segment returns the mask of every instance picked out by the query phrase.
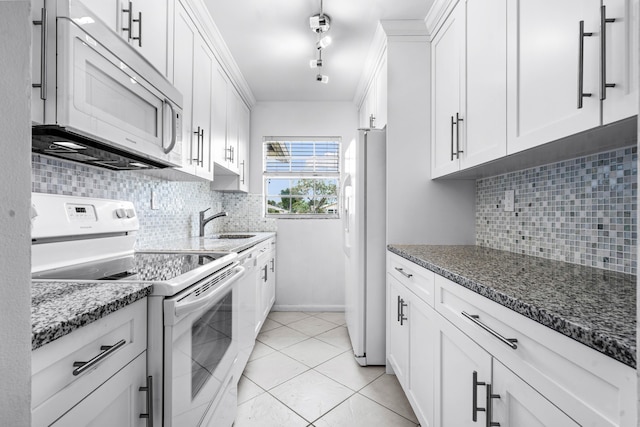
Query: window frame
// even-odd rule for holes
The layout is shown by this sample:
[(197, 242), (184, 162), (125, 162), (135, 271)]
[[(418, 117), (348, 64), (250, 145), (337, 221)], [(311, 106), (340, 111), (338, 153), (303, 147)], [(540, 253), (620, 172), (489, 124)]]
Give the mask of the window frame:
[[(286, 219), (339, 219), (341, 210), (340, 190), (342, 173), (342, 138), (334, 136), (320, 137), (299, 137), (281, 136), (275, 137), (269, 136), (265, 136), (262, 141), (263, 179), (263, 213), (265, 218)], [(331, 196), (336, 200), (335, 213), (269, 213), (268, 208), (268, 204), (269, 197), (280, 197), (280, 195), (268, 194), (268, 183), (269, 179), (287, 179), (291, 180), (304, 179), (312, 179), (316, 180), (329, 179), (334, 179), (336, 182), (336, 194)], [(337, 172), (329, 172), (325, 173), (319, 172), (282, 171), (272, 172), (267, 171), (267, 143), (276, 142), (331, 142), (337, 144)]]

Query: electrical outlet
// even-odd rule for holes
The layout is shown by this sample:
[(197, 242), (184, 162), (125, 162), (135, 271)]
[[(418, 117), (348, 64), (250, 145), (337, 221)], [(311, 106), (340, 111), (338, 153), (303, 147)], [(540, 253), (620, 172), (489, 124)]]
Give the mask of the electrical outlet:
[(157, 193), (153, 190), (151, 192), (151, 198), (150, 203), (152, 211), (153, 210), (157, 210), (159, 209), (159, 205), (157, 197)]
[(515, 191), (513, 190), (507, 190), (505, 191), (504, 204), (504, 211), (507, 212), (514, 212), (515, 208)]

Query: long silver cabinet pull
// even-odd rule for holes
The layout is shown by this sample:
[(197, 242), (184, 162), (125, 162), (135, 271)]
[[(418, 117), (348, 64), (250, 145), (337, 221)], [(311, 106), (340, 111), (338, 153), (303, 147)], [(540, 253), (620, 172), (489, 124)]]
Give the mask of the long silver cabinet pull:
[(473, 378), (472, 407), (472, 420), (477, 423), (477, 412), (485, 412), (487, 408), (482, 408), (478, 407), (477, 402), (477, 386), (485, 386), (486, 384), (485, 382), (481, 382), (477, 381), (478, 375), (477, 371), (473, 371), (472, 380)]
[(584, 22), (583, 20), (579, 22), (579, 47), (578, 70), (578, 109), (581, 109), (583, 106), (583, 97), (590, 97), (593, 95), (590, 93), (584, 93), (583, 89), (584, 83), (584, 38), (593, 36), (593, 33), (584, 31)]
[(455, 153), (454, 150), (454, 127), (455, 125), (454, 116), (451, 116), (451, 125), (450, 129), (451, 145), (451, 153), (450, 160), (453, 161)]
[(242, 171), (241, 180), (241, 184), (245, 184), (245, 162), (244, 159), (241, 163)]
[(501, 398), (499, 394), (493, 394), (492, 385), (490, 384), (486, 384), (486, 427), (499, 427), (501, 423), (492, 421), (493, 410), (492, 409), (492, 400)]
[(147, 419), (147, 427), (153, 427), (153, 380), (152, 376), (147, 376), (147, 384), (143, 387), (139, 387), (139, 391), (147, 393), (146, 406), (147, 412), (139, 415), (139, 419)]
[(142, 48), (142, 12), (138, 12), (138, 19), (132, 19), (133, 22), (138, 23), (138, 36), (136, 37), (131, 37), (132, 40), (137, 40), (138, 42), (138, 46)]
[(408, 304), (404, 302), (404, 299), (400, 299), (400, 325), (402, 326), (404, 321), (408, 320), (408, 319), (404, 314), (404, 307), (407, 307), (408, 305)]
[(34, 25), (41, 25), (41, 50), (40, 79), (40, 83), (35, 83), (31, 86), (35, 88), (40, 88), (40, 98), (45, 101), (47, 98), (46, 92), (47, 88), (47, 30), (47, 12), (46, 8), (41, 8), (41, 20), (37, 21), (32, 21)]
[(464, 121), (459, 115), (459, 113), (456, 113), (456, 123), (455, 121), (456, 127), (456, 157), (459, 158), (459, 155), (464, 152), (462, 151), (464, 150), (460, 150), (460, 146), (459, 141), (460, 143), (459, 130), (460, 122)]
[(130, 0), (128, 3), (128, 9), (122, 9), (122, 12), (128, 14), (128, 26), (126, 27), (122, 27), (122, 32), (126, 31), (127, 33), (127, 39), (129, 42), (132, 38), (132, 32), (133, 16), (132, 3)]
[(199, 158), (199, 165), (202, 166), (203, 166), (204, 162), (204, 149), (205, 141), (204, 132), (204, 128), (202, 128), (200, 132), (201, 146), (200, 145)]
[(612, 18), (608, 19), (606, 17), (606, 6), (602, 4), (601, 9), (601, 33), (600, 72), (601, 77), (600, 96), (601, 101), (606, 99), (606, 89), (611, 88), (617, 86), (613, 83), (607, 83), (606, 72), (606, 24), (616, 22), (616, 19)]
[(400, 322), (401, 316), (401, 310), (400, 306), (401, 302), (401, 298), (398, 294), (397, 299), (397, 321)]
[(404, 276), (408, 278), (412, 278), (413, 274), (408, 273), (404, 272), (403, 268), (395, 267), (396, 270)]
[(122, 339), (115, 344), (110, 346), (101, 346), (101, 350), (102, 352), (86, 362), (82, 362), (78, 361), (73, 363), (73, 366), (77, 368), (73, 370), (73, 375), (76, 376), (81, 374), (92, 367), (108, 357), (112, 354), (118, 349), (126, 344), (126, 340)]
[(501, 335), (500, 334), (484, 324), (478, 320), (480, 315), (471, 315), (463, 311), (461, 314), (486, 331), (513, 349), (517, 349), (517, 339), (513, 338), (506, 338)]
[(198, 164), (200, 163), (200, 144), (201, 130), (200, 126), (198, 126), (196, 131), (192, 132), (197, 136), (196, 158), (193, 158), (193, 154), (191, 161), (195, 161), (197, 165)]

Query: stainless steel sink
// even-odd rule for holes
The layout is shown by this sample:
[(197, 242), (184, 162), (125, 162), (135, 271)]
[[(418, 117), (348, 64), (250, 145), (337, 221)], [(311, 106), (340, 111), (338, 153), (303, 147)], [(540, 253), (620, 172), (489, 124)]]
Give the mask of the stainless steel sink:
[(247, 234), (219, 234), (221, 235), (214, 236), (211, 238), (224, 239), (234, 240), (237, 239), (246, 239), (255, 237), (255, 235)]

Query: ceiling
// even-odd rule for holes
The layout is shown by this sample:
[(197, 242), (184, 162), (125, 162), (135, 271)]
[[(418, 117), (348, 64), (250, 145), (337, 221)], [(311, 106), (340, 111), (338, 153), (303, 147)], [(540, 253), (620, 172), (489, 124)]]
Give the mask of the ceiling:
[(318, 70), (309, 68), (309, 61), (316, 57), (315, 43), (317, 36), (309, 27), (309, 17), (320, 12), (320, 0), (204, 0), (221, 34), (257, 101), (353, 101), (379, 20), (412, 19), (424, 19), (434, 0), (324, 0), (323, 12), (331, 18), (331, 28), (328, 33), (334, 42), (322, 52), (323, 64), (322, 73), (329, 76), (329, 84), (323, 84), (314, 80)]

